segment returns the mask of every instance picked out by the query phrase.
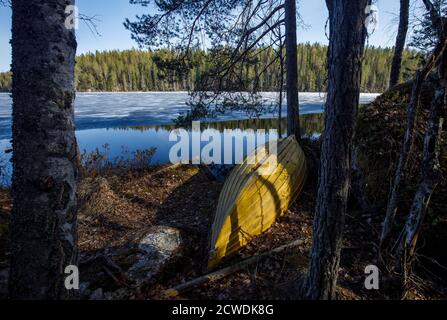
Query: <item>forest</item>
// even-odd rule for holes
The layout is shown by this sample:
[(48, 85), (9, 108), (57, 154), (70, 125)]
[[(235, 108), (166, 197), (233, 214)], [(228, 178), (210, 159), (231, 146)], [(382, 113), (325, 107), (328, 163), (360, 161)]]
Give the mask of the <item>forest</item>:
[(0, 92), (10, 92), (12, 83), (11, 84), (12, 78), (12, 74), (9, 72), (3, 72), (1, 73), (0, 74)]
[[(378, 0), (315, 0), (309, 5), (325, 9), (313, 13), (330, 44), (299, 44), (300, 32), (305, 32), (301, 8), (310, 2), (293, 0), (135, 0), (111, 2), (94, 10), (123, 11), (128, 5), (139, 9), (139, 14), (121, 18), (116, 28), (124, 28), (140, 50), (116, 50), (77, 55), (76, 0), (0, 0), (11, 12), (11, 72), (0, 75), (6, 93), (0, 94), (3, 109), (0, 124), (11, 128), (12, 140), (4, 139), (0, 172), (11, 170), (10, 183), (0, 187), (0, 300), (145, 300), (144, 311), (159, 311), (168, 318), (209, 303), (261, 306), (268, 303), (278, 319), (285, 309), (297, 315), (307, 305), (314, 316), (342, 305), (358, 318), (365, 313), (383, 317), (383, 308), (356, 302), (362, 312), (353, 312), (350, 304), (297, 304), (296, 300), (416, 300), (447, 300), (447, 93), (447, 0), (398, 0)], [(369, 47), (369, 40), (378, 29), (379, 5), (391, 10), (397, 28), (392, 48)], [(95, 18), (82, 12), (77, 17), (95, 32)], [(259, 91), (269, 91), (274, 111), (267, 111)], [(100, 92), (78, 95), (76, 91), (153, 91), (161, 92), (108, 93)], [(413, 312), (413, 304), (405, 303), (401, 309)], [(425, 304), (431, 310), (443, 304)], [(168, 115), (169, 125), (158, 121)], [(91, 126), (78, 126), (80, 118)], [(321, 91), (303, 95), (299, 91)], [(182, 89), (188, 93), (171, 94)]]
[[(209, 58), (204, 52), (197, 50), (192, 55), (192, 62), (188, 73), (169, 69), (169, 62), (175, 61), (180, 53), (167, 49), (155, 51), (146, 51), (134, 50), (99, 52), (84, 54), (77, 57), (76, 72), (76, 86), (78, 92), (93, 92), (98, 91), (117, 92), (140, 91), (186, 91), (193, 90), (196, 83), (200, 83), (200, 77), (202, 73), (206, 72)], [(307, 43), (298, 45), (299, 75), (299, 91), (304, 92), (321, 92), (326, 90), (326, 62), (327, 46)], [(388, 48), (382, 48), (368, 47), (365, 53), (362, 77), (362, 92), (385, 92), (389, 83), (389, 77), (391, 66), (392, 50)], [(247, 79), (253, 78), (257, 70), (261, 70), (268, 65), (275, 53), (271, 48), (260, 48), (256, 60), (251, 62), (247, 67)], [(256, 91), (277, 91), (275, 76), (278, 61), (276, 65), (272, 63), (259, 78), (259, 82)], [(401, 80), (409, 79), (416, 69), (419, 62), (416, 51), (405, 50), (403, 56)], [(0, 73), (0, 92), (10, 91), (11, 85), (11, 73)]]

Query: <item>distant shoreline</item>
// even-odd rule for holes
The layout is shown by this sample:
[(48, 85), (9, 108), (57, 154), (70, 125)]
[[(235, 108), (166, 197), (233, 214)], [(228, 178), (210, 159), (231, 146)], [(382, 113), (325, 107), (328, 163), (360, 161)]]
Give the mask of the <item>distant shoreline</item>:
[[(154, 94), (171, 93), (187, 94), (190, 92), (186, 91), (78, 91), (75, 93), (86, 94), (139, 94), (145, 94), (152, 93)], [(302, 94), (325, 94), (325, 92), (305, 91), (301, 92), (298, 93)], [(361, 92), (361, 94), (381, 95), (383, 93), (377, 92)], [(274, 91), (261, 91), (260, 94), (267, 93), (278, 93), (280, 92)], [(10, 94), (13, 92), (0, 92), (0, 94)]]

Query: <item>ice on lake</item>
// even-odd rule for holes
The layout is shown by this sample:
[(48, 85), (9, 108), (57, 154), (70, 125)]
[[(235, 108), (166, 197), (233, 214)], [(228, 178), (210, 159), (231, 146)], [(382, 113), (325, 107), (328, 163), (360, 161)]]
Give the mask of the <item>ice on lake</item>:
[[(75, 102), (75, 111), (76, 133), (80, 150), (88, 153), (107, 144), (109, 157), (119, 157), (125, 148), (129, 155), (136, 150), (142, 150), (150, 148), (156, 148), (156, 152), (153, 158), (153, 163), (167, 163), (170, 147), (176, 143), (169, 140), (169, 134), (173, 127), (173, 119), (190, 109), (187, 104), (188, 96), (186, 92), (152, 92), (148, 93), (78, 93)], [(305, 134), (312, 136), (317, 136), (321, 133), (323, 118), (321, 114), (324, 108), (325, 96), (319, 93), (300, 93), (300, 101), (301, 125)], [(217, 131), (221, 134), (224, 129), (264, 129), (277, 128), (276, 112), (269, 112), (262, 115), (261, 119), (243, 120), (248, 118), (246, 114), (239, 112), (234, 112), (219, 117), (215, 123), (206, 127)], [(0, 162), (5, 163), (2, 175), (8, 180), (12, 171), (9, 162), (10, 154), (4, 151), (11, 148), (11, 119), (12, 101), (9, 93), (0, 93)], [(275, 104), (278, 96), (276, 93), (262, 93), (266, 104)], [(367, 104), (376, 98), (379, 94), (361, 94), (361, 104)], [(285, 105), (282, 117), (286, 115)], [(283, 131), (286, 125), (284, 120), (282, 127)]]
[[(78, 93), (75, 102), (75, 118), (77, 130), (150, 125), (172, 124), (172, 120), (189, 109), (186, 103), (189, 97), (187, 92), (146, 92), (144, 93)], [(0, 93), (0, 139), (8, 139), (11, 135), (11, 111), (12, 101), (9, 93)], [(321, 93), (300, 93), (300, 114), (322, 113), (324, 108), (325, 95)], [(219, 117), (219, 120), (230, 120), (247, 118), (246, 114), (239, 112), (235, 112)], [(263, 93), (262, 96), (266, 104), (274, 105), (277, 99), (278, 93)], [(367, 103), (376, 98), (377, 94), (361, 94), (361, 104)], [(262, 115), (262, 118), (269, 118), (277, 116), (271, 112)], [(283, 116), (286, 112), (284, 107)]]

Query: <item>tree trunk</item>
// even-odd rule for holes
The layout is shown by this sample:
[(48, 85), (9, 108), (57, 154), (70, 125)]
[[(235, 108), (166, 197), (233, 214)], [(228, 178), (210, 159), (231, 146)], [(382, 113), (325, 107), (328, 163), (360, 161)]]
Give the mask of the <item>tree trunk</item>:
[(359, 104), (362, 59), (364, 47), (366, 8), (368, 0), (345, 1), (341, 0), (326, 0), (329, 11), (330, 41), (328, 59), (328, 88), (325, 117), (325, 127), (322, 144), (318, 194), (315, 220), (314, 224), (310, 266), (306, 286), (307, 290), (306, 294), (309, 299), (331, 299), (335, 298), (341, 247), (350, 182), (352, 145), (357, 112)]
[(410, 0), (400, 0), (400, 11), (398, 32), (395, 45), (392, 63), (390, 75), (390, 81), (389, 88), (393, 87), (399, 82), (401, 70), (402, 58), (403, 53), (405, 46), (408, 29), (409, 22), (409, 18)]
[(287, 136), (294, 135), (299, 142), (301, 135), (300, 131), (299, 112), (298, 78), (297, 52), (296, 5), (296, 0), (285, 0), (284, 6), (285, 14), (285, 22), (286, 62), (286, 81), (287, 103)]
[(414, 81), (407, 113), (407, 121), (405, 134), (403, 143), (395, 173), (394, 179), (390, 191), (390, 195), (388, 201), (385, 219), (383, 225), (380, 240), (380, 256), (388, 245), (398, 205), (398, 201), (400, 193), (400, 189), (405, 176), (405, 171), (409, 156), (413, 143), (414, 129), (418, 107), (419, 106), (423, 83), (429, 74), (438, 62), (444, 51), (447, 44), (445, 37), (439, 41), (433, 53), (428, 59), (423, 69), (418, 72)]
[(280, 140), (282, 137), (282, 110), (283, 104), (284, 82), (284, 58), (283, 47), (283, 43), (281, 43), (279, 50), (279, 64), (280, 62), (279, 79), (280, 83), (279, 90), (278, 114), (278, 136)]
[(411, 272), (411, 267), (417, 243), (424, 219), (426, 211), (433, 193), (439, 182), (440, 174), (438, 158), (439, 152), (439, 142), (442, 125), (440, 118), (441, 110), (445, 100), (445, 88), (441, 94), (443, 97), (438, 97), (433, 104), (430, 116), (429, 127), (425, 137), (424, 150), (423, 178), (418, 187), (411, 207), (407, 217), (403, 233), (398, 248), (398, 261), (401, 265), (400, 268), (403, 278), (404, 285)]
[(397, 248), (398, 263), (403, 277), (403, 284), (405, 285), (409, 275), (411, 274), (412, 264), (417, 243), (429, 203), (432, 195), (439, 182), (442, 175), (439, 161), (441, 133), (447, 104), (447, 92), (446, 88), (447, 72), (447, 51), (444, 51), (441, 63), (439, 69), (439, 80), (430, 109), (428, 124), (424, 139), (423, 158), (421, 177), (413, 202), (406, 220), (404, 230)]
[(74, 4), (74, 0), (14, 0), (12, 8), (12, 30), (13, 112), (13, 168), (12, 189), (13, 205), (11, 227), (10, 297), (14, 299), (61, 299), (68, 298), (73, 294), (64, 287), (64, 272), (67, 265), (77, 265), (76, 205), (77, 155), (77, 147), (74, 129), (74, 111), (73, 104), (75, 96), (74, 76), (75, 56), (77, 46), (74, 30), (65, 28), (65, 12), (66, 6)]

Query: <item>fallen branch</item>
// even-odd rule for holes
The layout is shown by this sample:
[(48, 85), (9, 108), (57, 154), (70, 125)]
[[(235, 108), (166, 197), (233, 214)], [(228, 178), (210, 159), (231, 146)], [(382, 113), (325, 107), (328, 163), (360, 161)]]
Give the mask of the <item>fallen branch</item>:
[(212, 282), (219, 280), (236, 272), (250, 265), (255, 263), (264, 258), (273, 254), (282, 252), (289, 248), (295, 247), (303, 244), (303, 240), (297, 240), (290, 243), (272, 250), (268, 252), (257, 255), (249, 258), (231, 266), (225, 268), (200, 277), (179, 285), (173, 288), (166, 290), (164, 294), (166, 298), (172, 298), (177, 296), (192, 289), (207, 283)]

